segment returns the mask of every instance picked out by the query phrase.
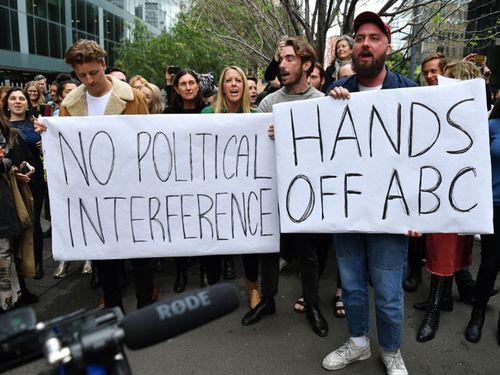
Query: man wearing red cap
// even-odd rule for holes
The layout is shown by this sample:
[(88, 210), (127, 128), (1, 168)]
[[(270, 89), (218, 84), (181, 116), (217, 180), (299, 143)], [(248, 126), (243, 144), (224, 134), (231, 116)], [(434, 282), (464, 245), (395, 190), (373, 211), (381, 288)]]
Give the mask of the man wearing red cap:
[[(368, 359), (371, 355), (368, 335), (370, 328), (370, 315), (368, 281), (368, 274), (374, 290), (378, 341), (381, 348), (381, 358), (389, 375), (401, 375), (408, 374), (399, 349), (401, 344), (403, 329), (403, 293), (402, 284), (407, 256), (408, 238), (400, 234), (347, 233), (334, 235), (336, 254), (342, 281), (344, 302), (350, 337), (346, 343), (325, 357), (322, 364), (325, 369), (336, 370), (344, 367), (353, 362)], [(383, 22), (377, 14), (370, 12), (363, 12), (354, 19), (355, 41), (353, 52), (353, 63), (356, 74), (332, 83), (327, 91), (336, 99), (349, 99), (349, 92), (383, 89), (390, 89), (417, 86), (414, 82), (388, 70), (384, 63), (391, 48), (391, 31), (389, 26)], [(409, 231), (411, 237), (419, 234)]]

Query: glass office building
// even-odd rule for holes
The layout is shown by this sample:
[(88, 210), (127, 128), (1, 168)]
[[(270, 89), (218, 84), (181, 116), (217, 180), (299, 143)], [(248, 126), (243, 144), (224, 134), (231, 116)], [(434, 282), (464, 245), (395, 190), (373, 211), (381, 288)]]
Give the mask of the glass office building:
[(159, 34), (163, 29), (171, 27), (183, 1), (169, 0), (5, 0), (0, 0), (0, 84), (16, 84), (37, 73), (53, 74), (70, 70), (63, 61), (64, 51), (75, 41), (83, 38), (95, 40), (108, 52), (108, 66), (112, 66), (116, 58), (115, 48), (127, 37), (128, 26), (133, 25), (135, 16), (142, 19), (152, 33)]

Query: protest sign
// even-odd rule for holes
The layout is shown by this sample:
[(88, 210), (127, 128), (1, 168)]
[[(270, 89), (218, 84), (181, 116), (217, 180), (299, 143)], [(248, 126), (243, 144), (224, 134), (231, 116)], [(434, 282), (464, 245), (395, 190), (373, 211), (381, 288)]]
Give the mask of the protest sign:
[(267, 135), (267, 127), (272, 120), (272, 114), (217, 114), (211, 115), (169, 115), (77, 117), (43, 118), (49, 130), (42, 135), (51, 206), (53, 246), (54, 258), (60, 260), (85, 259), (103, 259), (276, 252), (279, 248), (279, 230), (275, 173), (274, 145)]
[(336, 100), (329, 97), (299, 102), (277, 104), (273, 106), (275, 128), (281, 232), (338, 232), (405, 233), (409, 230), (427, 232), (492, 233), (492, 195), (488, 127), (484, 81), (478, 79), (443, 86), (369, 91), (351, 94), (350, 100)]

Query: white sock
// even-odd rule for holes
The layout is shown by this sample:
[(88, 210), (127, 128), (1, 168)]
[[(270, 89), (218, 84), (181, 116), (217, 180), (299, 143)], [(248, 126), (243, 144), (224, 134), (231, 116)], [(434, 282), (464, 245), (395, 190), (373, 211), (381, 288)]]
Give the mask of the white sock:
[(351, 337), (352, 340), (356, 346), (361, 348), (366, 346), (367, 344), (367, 338), (366, 336), (362, 336), (360, 337)]

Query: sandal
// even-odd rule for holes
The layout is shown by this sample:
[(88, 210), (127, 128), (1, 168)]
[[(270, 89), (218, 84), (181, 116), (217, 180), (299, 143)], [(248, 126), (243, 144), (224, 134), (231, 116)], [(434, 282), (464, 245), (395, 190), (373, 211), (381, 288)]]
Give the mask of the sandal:
[(305, 310), (305, 302), (303, 297), (300, 297), (295, 303), (293, 307), (294, 311), (298, 313), (303, 313)]
[(333, 301), (334, 307), (334, 315), (338, 318), (345, 318), (345, 311), (343, 302), (341, 298), (341, 296), (335, 296)]

